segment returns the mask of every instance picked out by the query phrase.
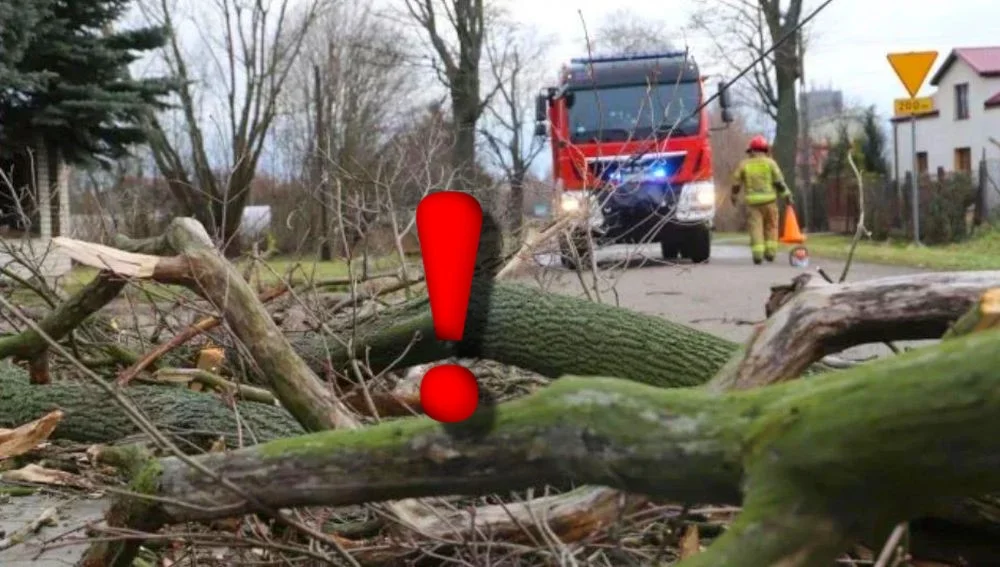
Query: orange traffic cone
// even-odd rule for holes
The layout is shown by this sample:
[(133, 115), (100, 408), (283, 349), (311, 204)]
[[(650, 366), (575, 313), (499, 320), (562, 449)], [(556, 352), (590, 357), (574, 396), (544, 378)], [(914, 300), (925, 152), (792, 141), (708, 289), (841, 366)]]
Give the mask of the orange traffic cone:
[(804, 243), (806, 239), (800, 230), (796, 215), (793, 207), (790, 204), (786, 206), (786, 212), (785, 216), (784, 229), (779, 241), (785, 244), (800, 244)]

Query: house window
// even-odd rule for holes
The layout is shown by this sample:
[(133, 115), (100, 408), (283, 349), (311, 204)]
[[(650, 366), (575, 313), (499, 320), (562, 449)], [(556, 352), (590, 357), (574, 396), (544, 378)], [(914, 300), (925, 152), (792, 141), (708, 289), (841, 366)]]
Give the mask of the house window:
[(971, 160), (971, 148), (967, 147), (962, 148), (956, 148), (954, 151), (954, 171), (971, 174), (972, 167)]
[(969, 118), (968, 82), (955, 85), (955, 114), (956, 120), (963, 120)]
[(917, 170), (920, 175), (926, 175), (929, 169), (927, 152), (917, 152)]

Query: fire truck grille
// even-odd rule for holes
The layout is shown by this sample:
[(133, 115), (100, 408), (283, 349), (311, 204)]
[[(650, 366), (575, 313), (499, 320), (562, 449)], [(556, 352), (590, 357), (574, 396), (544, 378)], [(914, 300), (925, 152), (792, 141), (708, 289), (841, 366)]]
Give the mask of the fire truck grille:
[(627, 181), (642, 174), (646, 180), (656, 180), (661, 179), (665, 182), (672, 179), (679, 171), (683, 165), (685, 153), (679, 153), (674, 155), (645, 157), (632, 164), (626, 165), (630, 156), (624, 156), (594, 160), (588, 163), (589, 174), (605, 182), (617, 183)]

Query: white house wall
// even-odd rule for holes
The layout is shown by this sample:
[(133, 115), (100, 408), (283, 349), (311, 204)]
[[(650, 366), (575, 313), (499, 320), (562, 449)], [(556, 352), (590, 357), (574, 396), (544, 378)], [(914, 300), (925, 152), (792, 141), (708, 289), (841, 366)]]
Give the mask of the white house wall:
[[(954, 170), (954, 152), (956, 148), (970, 147), (973, 175), (976, 175), (978, 164), (985, 150), (988, 158), (1000, 158), (1000, 149), (989, 141), (990, 136), (1000, 139), (1000, 108), (985, 108), (983, 104), (985, 100), (1000, 91), (1000, 78), (985, 78), (979, 76), (959, 57), (946, 74), (933, 95), (935, 107), (939, 112), (938, 116), (916, 120), (916, 147), (918, 152), (926, 151), (928, 159), (928, 173), (934, 174), (940, 166), (947, 172)], [(908, 121), (892, 123), (897, 135), (895, 148), (899, 174), (902, 179), (912, 170), (911, 127)], [(969, 119), (955, 121), (955, 105), (954, 86), (964, 82), (969, 83)]]

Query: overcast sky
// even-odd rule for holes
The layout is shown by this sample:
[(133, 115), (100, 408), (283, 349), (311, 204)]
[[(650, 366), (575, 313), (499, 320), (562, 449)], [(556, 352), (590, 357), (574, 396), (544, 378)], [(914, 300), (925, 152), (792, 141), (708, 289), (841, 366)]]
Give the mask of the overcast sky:
[[(831, 4), (810, 23), (810, 42), (806, 52), (805, 67), (807, 82), (811, 87), (841, 89), (848, 104), (875, 105), (885, 121), (891, 116), (894, 98), (905, 97), (906, 93), (887, 61), (886, 53), (897, 51), (938, 50), (939, 55), (931, 74), (937, 69), (952, 48), (997, 45), (1000, 41), (996, 31), (1000, 16), (1000, 0), (954, 0), (943, 2), (924, 0), (834, 0)], [(688, 46), (706, 74), (732, 73), (727, 69), (712, 64), (713, 47), (704, 33), (685, 31), (695, 4), (692, 0), (492, 0), (506, 6), (513, 17), (556, 40), (545, 64), (549, 81), (554, 83), (559, 66), (571, 58), (586, 54), (580, 11), (591, 33), (615, 10), (624, 8), (666, 24), (664, 31), (678, 46)], [(344, 0), (348, 2), (373, 2), (384, 7), (402, 8), (404, 0)], [(549, 168), (548, 150), (533, 163), (536, 173), (542, 174)], [(823, 0), (806, 0), (806, 15)], [(929, 75), (920, 94), (930, 94)]]
[[(811, 22), (813, 38), (805, 59), (807, 85), (819, 88), (831, 86), (842, 90), (848, 101), (876, 105), (884, 118), (891, 116), (893, 98), (905, 97), (906, 93), (886, 59), (887, 52), (937, 50), (940, 54), (931, 75), (953, 47), (1000, 45), (996, 30), (1000, 24), (1000, 0), (957, 0), (932, 2), (928, 0), (834, 0)], [(554, 73), (562, 61), (579, 54), (584, 43), (578, 10), (582, 12), (590, 30), (596, 28), (602, 18), (615, 9), (623, 7), (659, 20), (677, 22), (678, 28), (688, 23), (692, 2), (683, 0), (507, 0), (514, 14), (525, 22), (534, 24), (543, 32), (556, 35), (561, 43), (552, 51), (551, 64)], [(688, 32), (686, 36), (676, 33), (672, 34), (679, 46), (688, 43), (697, 61), (707, 64), (713, 53), (706, 37)], [(819, 4), (819, 0), (806, 0), (806, 13)], [(933, 91), (929, 84), (930, 74), (920, 94), (925, 95)]]

